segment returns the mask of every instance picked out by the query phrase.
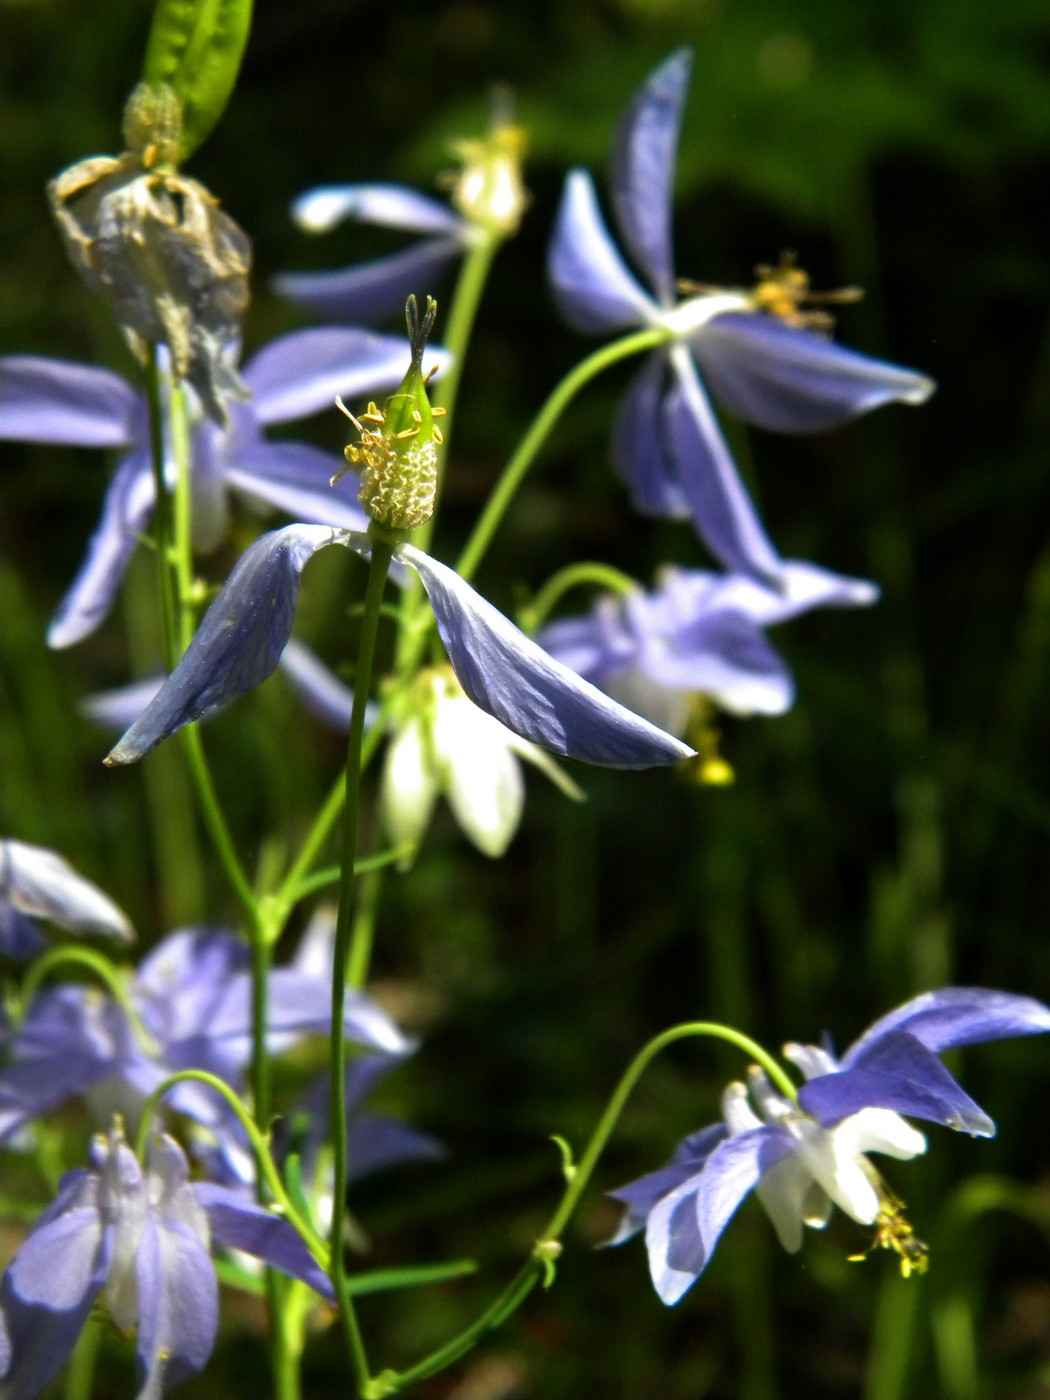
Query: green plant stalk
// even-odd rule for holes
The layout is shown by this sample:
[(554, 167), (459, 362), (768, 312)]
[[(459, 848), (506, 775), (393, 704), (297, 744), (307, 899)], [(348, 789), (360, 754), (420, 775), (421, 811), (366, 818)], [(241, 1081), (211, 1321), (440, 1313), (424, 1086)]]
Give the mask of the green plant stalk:
[(791, 1102), (797, 1100), (797, 1090), (782, 1066), (758, 1043), (735, 1029), (712, 1022), (691, 1022), (672, 1027), (646, 1044), (625, 1071), (597, 1125), (578, 1164), (566, 1168), (567, 1185), (561, 1199), (530, 1255), (508, 1286), (472, 1325), (414, 1366), (402, 1372), (386, 1371), (376, 1378), (373, 1396), (391, 1395), (445, 1368), (471, 1349), (486, 1332), (499, 1325), (516, 1310), (540, 1280), (552, 1281), (554, 1264), (562, 1249), (559, 1237), (574, 1212), (629, 1097), (648, 1065), (663, 1049), (677, 1041), (696, 1036), (710, 1036), (735, 1046), (762, 1067), (773, 1083)]
[(223, 1080), (208, 1071), (188, 1069), (176, 1072), (165, 1079), (145, 1100), (135, 1144), (136, 1156), (143, 1161), (153, 1116), (162, 1097), (178, 1083), (186, 1081), (198, 1082), (213, 1088), (234, 1112), (250, 1141), (261, 1175), (272, 1194), (276, 1207), (300, 1235), (321, 1268), (327, 1271), (329, 1266), (328, 1249), (309, 1221), (299, 1212), (286, 1189), (269, 1150), (268, 1135), (261, 1131), (236, 1092)]
[[(445, 345), (451, 354), (451, 365), (437, 385), (431, 398), (433, 406), (446, 410), (445, 442), (439, 450), (435, 508), (431, 518), (414, 532), (414, 543), (423, 550), (428, 550), (435, 524), (449, 451), (452, 418), (454, 414), (466, 356), (479, 304), (492, 263), (501, 241), (491, 230), (475, 224), (476, 236), (463, 262), (454, 292), (444, 338)], [(398, 671), (406, 680), (414, 674), (419, 654), (416, 638), (420, 633), (419, 614), (428, 606), (420, 579), (413, 571), (401, 599), (397, 653)]]
[[(347, 969), (347, 985), (356, 990), (362, 989), (367, 980), (373, 945), (375, 925), (383, 874), (383, 868), (373, 868), (365, 874), (354, 918)], [(358, 862), (354, 872), (359, 875), (362, 862)]]
[[(180, 651), (184, 651), (193, 635), (195, 618), (192, 537), (192, 462), (184, 390), (180, 384), (173, 384), (170, 397), (171, 437), (176, 469), (173, 552), (174, 575), (177, 588), (175, 628)], [(181, 729), (182, 743), (204, 821), (217, 855), (247, 921), (253, 942), (259, 935), (260, 920), (258, 903), (239, 859), (218, 798), (196, 724), (190, 724)]]
[(165, 477), (164, 427), (158, 346), (154, 343), (150, 348), (145, 370), (145, 382), (149, 422), (150, 451), (156, 500), (153, 518), (153, 526), (163, 629), (165, 660), (169, 672), (174, 668), (177, 645), (177, 611), (171, 564), (172, 527), (170, 502)]
[(73, 1351), (66, 1373), (64, 1392), (64, 1400), (90, 1400), (93, 1387), (96, 1361), (101, 1334), (102, 1320), (98, 1313), (93, 1312), (89, 1316)]
[(347, 970), (352, 956), (353, 908), (364, 718), (371, 682), (379, 618), (389, 565), (400, 537), (382, 529), (373, 522), (369, 532), (372, 544), (366, 593), (361, 621), (345, 776), (345, 796), (342, 841), (342, 872), (333, 958), (330, 1052), (332, 1096), (331, 1105), (334, 1180), (330, 1262), (330, 1275), (359, 1392), (365, 1396), (371, 1383), (363, 1337), (347, 1285), (344, 1255), (345, 1213), (348, 1176), (347, 1119), (345, 1098), (346, 1052), (344, 1016)]
[(613, 566), (595, 561), (581, 561), (558, 570), (538, 592), (531, 603), (522, 612), (521, 621), (524, 631), (533, 634), (544, 622), (565, 593), (578, 586), (593, 585), (625, 596), (638, 589), (637, 581)]
[(42, 983), (56, 967), (69, 964), (81, 966), (92, 972), (109, 990), (123, 1011), (139, 1043), (144, 1046), (154, 1046), (153, 1038), (147, 1030), (130, 998), (126, 981), (111, 961), (104, 955), (89, 947), (73, 944), (49, 949), (31, 964), (22, 983), (20, 1015), (9, 1031), (13, 1040), (22, 1013), (28, 1008)]
[(551, 392), (504, 470), (455, 566), (458, 573), (468, 581), (473, 577), (509, 505), (557, 421), (573, 398), (589, 381), (614, 364), (673, 339), (673, 332), (664, 327), (656, 326), (629, 335), (600, 348), (575, 366)]

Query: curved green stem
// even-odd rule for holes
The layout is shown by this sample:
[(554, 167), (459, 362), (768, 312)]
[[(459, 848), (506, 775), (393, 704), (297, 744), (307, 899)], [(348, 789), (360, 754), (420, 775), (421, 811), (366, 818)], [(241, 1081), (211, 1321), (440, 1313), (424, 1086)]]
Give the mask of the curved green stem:
[[(96, 950), (78, 945), (52, 947), (29, 967), (21, 989), (21, 1009), (19, 1021), (44, 981), (56, 968), (65, 964), (76, 965), (88, 969), (106, 986), (122, 1009), (140, 1045), (153, 1047), (155, 1043), (131, 1000), (126, 981), (111, 961)], [(11, 1039), (17, 1032), (17, 1023), (11, 1027)]]
[(538, 592), (531, 603), (522, 612), (519, 620), (523, 630), (530, 635), (540, 627), (566, 592), (581, 585), (594, 585), (625, 596), (638, 589), (638, 582), (613, 566), (595, 561), (580, 561), (557, 571)]
[(549, 1279), (561, 1248), (558, 1238), (573, 1213), (632, 1091), (655, 1055), (674, 1042), (695, 1036), (709, 1036), (732, 1044), (761, 1066), (778, 1089), (794, 1102), (798, 1093), (783, 1067), (761, 1045), (737, 1030), (714, 1022), (692, 1022), (678, 1025), (660, 1034), (643, 1047), (623, 1075), (589, 1141), (579, 1164), (567, 1171), (567, 1185), (559, 1203), (535, 1245), (531, 1255), (505, 1289), (474, 1323), (433, 1353), (403, 1372), (386, 1371), (376, 1378), (376, 1395), (392, 1394), (447, 1367), (472, 1348), (481, 1337), (515, 1311), (541, 1279)]
[(353, 904), (364, 718), (371, 681), (381, 604), (392, 553), (400, 538), (372, 524), (369, 531), (372, 543), (368, 580), (359, 639), (345, 777), (345, 799), (342, 844), (342, 872), (333, 959), (331, 1026), (331, 1129), (334, 1165), (333, 1214), (331, 1237), (330, 1275), (359, 1390), (364, 1395), (371, 1381), (361, 1330), (347, 1284), (344, 1255), (345, 1213), (348, 1176), (347, 1117), (345, 1098), (346, 1052), (344, 1013), (348, 966), (352, 956)]
[(190, 1069), (176, 1072), (167, 1078), (149, 1095), (144, 1104), (135, 1146), (136, 1155), (143, 1161), (152, 1119), (161, 1098), (179, 1082), (194, 1081), (210, 1086), (221, 1096), (236, 1115), (250, 1141), (260, 1172), (280, 1212), (300, 1235), (321, 1267), (327, 1270), (329, 1265), (327, 1248), (310, 1223), (298, 1210), (286, 1189), (269, 1150), (267, 1137), (258, 1127), (234, 1089), (217, 1076), (207, 1071)]
[(561, 414), (581, 388), (611, 365), (673, 339), (673, 333), (664, 327), (652, 327), (632, 334), (603, 347), (580, 362), (549, 395), (503, 472), (455, 566), (457, 572), (468, 581), (473, 577), (512, 499)]

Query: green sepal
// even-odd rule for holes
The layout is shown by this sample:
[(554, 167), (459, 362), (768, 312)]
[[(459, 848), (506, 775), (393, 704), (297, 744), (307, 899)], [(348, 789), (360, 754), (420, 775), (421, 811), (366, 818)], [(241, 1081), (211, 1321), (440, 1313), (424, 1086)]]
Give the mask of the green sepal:
[(183, 107), (182, 137), (179, 146), (179, 160), (184, 160), (206, 139), (218, 121), (235, 86), (252, 18), (252, 0), (158, 0), (146, 51), (143, 82), (168, 84), (174, 89)]

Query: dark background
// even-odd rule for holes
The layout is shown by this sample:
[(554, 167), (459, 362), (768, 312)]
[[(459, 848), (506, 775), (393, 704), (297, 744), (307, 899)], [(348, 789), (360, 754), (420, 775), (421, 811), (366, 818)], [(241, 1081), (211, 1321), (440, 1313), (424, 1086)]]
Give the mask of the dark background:
[[(492, 865), (467, 847), (443, 811), (412, 877), (384, 883), (376, 974), (389, 1000), (427, 1035), (423, 1052), (390, 1084), (386, 1100), (450, 1144), (445, 1165), (404, 1169), (363, 1189), (357, 1204), (380, 1263), (473, 1255), (485, 1263), (479, 1280), (370, 1302), (363, 1313), (376, 1364), (405, 1365), (477, 1314), (541, 1228), (559, 1191), (554, 1131), (581, 1147), (623, 1065), (664, 1025), (701, 1016), (732, 1021), (770, 1046), (830, 1031), (840, 1046), (905, 996), (952, 981), (1050, 996), (1047, 926), (1050, 409), (1049, 9), (1037, 0), (860, 0), (823, 8), (781, 0), (602, 0), (369, 4), (262, 0), (231, 107), (190, 166), (255, 239), (256, 275), (246, 348), (302, 322), (266, 290), (276, 270), (338, 266), (397, 246), (396, 237), (350, 227), (310, 240), (288, 221), (289, 199), (317, 182), (389, 178), (432, 190), (453, 138), (483, 131), (491, 82), (510, 83), (529, 136), (530, 213), (497, 262), (466, 371), (438, 552), (451, 559), (508, 454), (549, 388), (591, 346), (560, 325), (541, 281), (545, 246), (565, 168), (579, 162), (602, 174), (616, 114), (652, 67), (682, 42), (697, 48), (678, 177), (678, 273), (734, 287), (790, 247), (821, 288), (860, 283), (868, 298), (839, 317), (843, 341), (934, 374), (941, 388), (922, 410), (892, 408), (826, 437), (790, 440), (727, 427), (780, 551), (881, 582), (878, 609), (805, 618), (775, 635), (797, 674), (800, 701), (786, 718), (725, 724), (722, 747), (738, 773), (734, 789), (702, 791), (670, 775), (577, 771), (591, 800), (575, 808), (531, 775), (528, 819), (505, 861)], [(926, 1280), (902, 1284), (888, 1255), (850, 1264), (865, 1234), (841, 1217), (788, 1260), (753, 1202), (733, 1221), (707, 1278), (672, 1312), (651, 1293), (641, 1244), (594, 1254), (616, 1219), (600, 1193), (660, 1164), (680, 1136), (717, 1116), (721, 1084), (741, 1072), (740, 1058), (693, 1041), (666, 1054), (644, 1079), (567, 1239), (557, 1284), (472, 1359), (419, 1392), (457, 1400), (607, 1396), (659, 1400), (992, 1395), (1027, 1400), (1050, 1393), (1050, 1282), (1046, 1047), (1034, 1041), (973, 1050), (956, 1067), (1001, 1129), (990, 1144), (931, 1130), (931, 1158), (887, 1173), (935, 1254)], [(179, 922), (221, 922), (235, 913), (217, 872), (186, 867), (185, 790), (177, 756), (116, 776), (98, 765), (106, 740), (74, 714), (78, 697), (146, 668), (156, 641), (149, 560), (141, 560), (123, 614), (74, 652), (47, 653), (43, 628), (80, 559), (107, 478), (100, 453), (2, 444), (0, 473), (0, 829), (63, 850), (125, 906), (148, 939)], [(46, 213), (43, 183), (76, 159), (117, 150), (120, 109), (137, 76), (150, 7), (116, 0), (22, 0), (0, 6), (0, 353), (45, 353), (135, 371), (107, 312), (72, 275)], [(557, 430), (479, 576), (481, 590), (509, 609), (573, 558), (604, 558), (646, 580), (661, 562), (706, 563), (687, 528), (638, 519), (607, 469), (606, 425), (627, 371), (592, 384)], [(341, 744), (304, 719), (275, 681), (208, 731), (220, 786), (249, 861), (282, 851), (337, 774)], [(257, 1395), (265, 1384), (251, 1317), (232, 1313), (230, 1344), (184, 1395)], [(334, 665), (344, 660), (339, 622), (352, 567), (319, 560), (304, 590), (303, 630)], [(306, 1395), (349, 1393), (334, 1331), (309, 1352)], [(979, 1171), (1027, 1182), (1022, 1211), (986, 1213), (966, 1177)], [(338, 449), (343, 428), (334, 414), (292, 432)], [(128, 1387), (126, 1354), (114, 1346), (101, 1385)], [(969, 1317), (976, 1327), (979, 1381), (961, 1351)], [(221, 579), (238, 542), (205, 568)]]

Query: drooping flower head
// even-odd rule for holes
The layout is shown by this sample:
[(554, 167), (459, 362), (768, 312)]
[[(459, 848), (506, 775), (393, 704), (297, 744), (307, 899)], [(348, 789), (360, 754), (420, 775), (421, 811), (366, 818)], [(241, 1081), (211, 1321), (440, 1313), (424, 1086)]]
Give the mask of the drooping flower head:
[[(73, 1097), (86, 1098), (102, 1122), (116, 1112), (136, 1123), (144, 1100), (172, 1073), (184, 1069), (208, 1069), (241, 1094), (246, 1094), (252, 1023), (249, 960), (246, 946), (231, 933), (216, 929), (182, 929), (166, 937), (147, 957), (130, 980), (124, 1005), (97, 989), (81, 985), (46, 986), (33, 1000), (0, 1072), (0, 1141), (5, 1141)], [(268, 1044), (274, 1054), (309, 1035), (326, 1033), (330, 1023), (331, 971), (306, 970), (294, 965), (274, 968), (269, 981)], [(363, 992), (347, 996), (344, 1032), (350, 1040), (384, 1054), (404, 1054), (412, 1045), (388, 1015)], [(221, 1135), (236, 1130), (224, 1101), (193, 1080), (178, 1084), (165, 1100), (172, 1108)]]
[(894, 1250), (905, 1274), (924, 1268), (925, 1248), (902, 1215), (902, 1204), (866, 1157), (872, 1151), (905, 1160), (925, 1152), (925, 1138), (900, 1115), (932, 1121), (975, 1136), (993, 1136), (996, 1125), (944, 1067), (938, 1054), (963, 1045), (1050, 1031), (1050, 1008), (1031, 998), (974, 988), (947, 988), (921, 995), (875, 1022), (838, 1060), (824, 1047), (788, 1045), (784, 1053), (806, 1076), (794, 1102), (775, 1090), (763, 1072), (753, 1068), (748, 1084), (730, 1084), (723, 1099), (723, 1120), (683, 1140), (666, 1166), (612, 1193), (628, 1207), (613, 1243), (619, 1243), (644, 1228), (654, 1286), (664, 1303), (675, 1304), (704, 1270), (726, 1225), (746, 1195), (754, 1189), (788, 1252), (799, 1251), (804, 1226), (823, 1228), (835, 1204), (859, 1223), (875, 1227), (874, 1245)]
[[(434, 610), (437, 628), (461, 687), (472, 702), (518, 736), (557, 754), (611, 767), (640, 768), (677, 762), (694, 755), (687, 745), (613, 701), (561, 664), (525, 635), (451, 569), (407, 543), (395, 548), (393, 558), (418, 572)], [(108, 765), (136, 762), (178, 728), (255, 689), (272, 673), (291, 633), (303, 568), (317, 550), (337, 543), (367, 556), (372, 551), (369, 536), (317, 526), (293, 525), (261, 537), (243, 555), (203, 619), (194, 638), (165, 685), (106, 758)]]
[(651, 74), (624, 114), (614, 141), (610, 182), (615, 222), (641, 281), (620, 254), (602, 219), (591, 175), (578, 169), (568, 176), (549, 253), (548, 271), (557, 304), (568, 322), (586, 334), (607, 334), (636, 327), (663, 327), (670, 342), (652, 353), (632, 381), (619, 411), (613, 437), (613, 458), (638, 510), (654, 515), (690, 517), (700, 536), (723, 566), (777, 584), (783, 565), (756, 512), (733, 463), (704, 386), (730, 411), (757, 426), (779, 432), (811, 432), (831, 428), (887, 402), (923, 403), (934, 387), (929, 378), (843, 349), (818, 332), (798, 309), (809, 290), (792, 269), (766, 269), (757, 293), (708, 289), (679, 303), (672, 252), (671, 225), (675, 155), (691, 65), (691, 52), (681, 49)]
[(801, 561), (784, 561), (780, 588), (772, 588), (745, 574), (719, 575), (706, 570), (664, 569), (655, 590), (602, 597), (588, 615), (556, 621), (543, 630), (538, 639), (551, 654), (633, 710), (672, 733), (698, 741), (692, 731), (698, 698), (736, 715), (784, 713), (794, 701), (794, 684), (787, 666), (767, 640), (764, 629), (821, 606), (850, 607), (875, 603), (879, 590), (871, 583), (838, 575)]
[(65, 1364), (93, 1307), (101, 1298), (113, 1323), (123, 1332), (136, 1331), (140, 1400), (158, 1400), (163, 1392), (200, 1371), (210, 1357), (218, 1327), (218, 1284), (209, 1251), (213, 1242), (248, 1252), (327, 1295), (328, 1281), (290, 1224), (236, 1192), (210, 1183), (190, 1183), (186, 1159), (179, 1145), (165, 1134), (152, 1139), (145, 1171), (127, 1145), (119, 1124), (92, 1142), (88, 1167), (65, 1174), (55, 1201), (36, 1222), (0, 1281), (0, 1395), (5, 1400), (33, 1400)]
[(422, 670), (404, 699), (397, 715), (392, 718), (393, 737), (387, 749), (380, 788), (380, 809), (385, 830), (395, 846), (410, 848), (401, 865), (407, 867), (426, 830), (439, 794), (447, 797), (458, 824), (475, 847), (491, 857), (501, 857), (519, 826), (525, 801), (520, 759), (537, 766), (571, 798), (583, 798), (579, 788), (542, 748), (523, 739), (469, 700), (449, 666)]

